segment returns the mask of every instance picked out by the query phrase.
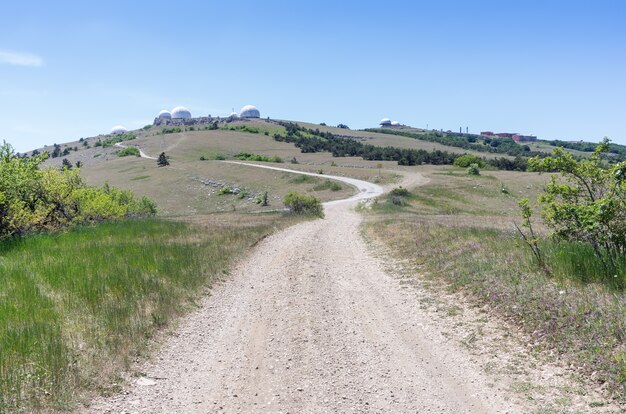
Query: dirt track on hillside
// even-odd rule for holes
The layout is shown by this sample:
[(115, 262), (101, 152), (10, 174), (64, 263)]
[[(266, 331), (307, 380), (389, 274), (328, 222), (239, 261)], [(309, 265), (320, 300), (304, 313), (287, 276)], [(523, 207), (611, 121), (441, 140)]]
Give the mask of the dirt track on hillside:
[(218, 412), (241, 413), (366, 413), (371, 412), (410, 413), (518, 413), (530, 411), (481, 369), (479, 360), (442, 332), (439, 322), (422, 310), (412, 288), (404, 289), (371, 252), (359, 233), (360, 215), (353, 210), (356, 200), (333, 202), (326, 206), (326, 218), (297, 225), (269, 237), (259, 244), (247, 259), (235, 268), (231, 279), (213, 289), (212, 295), (204, 300), (200, 309), (184, 320), (174, 336), (167, 340), (151, 362), (141, 368), (147, 376), (136, 381), (122, 394), (94, 401), (89, 412), (166, 413), (201, 413)]

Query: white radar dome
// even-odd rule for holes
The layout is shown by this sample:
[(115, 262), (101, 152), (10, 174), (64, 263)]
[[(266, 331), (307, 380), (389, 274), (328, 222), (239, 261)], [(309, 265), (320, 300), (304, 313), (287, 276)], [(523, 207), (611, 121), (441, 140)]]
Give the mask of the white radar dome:
[(240, 117), (243, 118), (260, 118), (260, 112), (255, 106), (251, 105), (247, 105), (243, 107), (242, 106), (240, 113)]
[(123, 134), (127, 132), (128, 132), (127, 128), (123, 127), (125, 126), (117, 125), (112, 128), (110, 134), (118, 135), (119, 134)]
[(165, 110), (161, 110), (158, 115), (158, 118), (161, 119), (171, 119), (172, 117), (170, 111)]
[(190, 111), (186, 108), (182, 106), (179, 106), (174, 108), (171, 112), (171, 118), (180, 119), (190, 119), (191, 115)]

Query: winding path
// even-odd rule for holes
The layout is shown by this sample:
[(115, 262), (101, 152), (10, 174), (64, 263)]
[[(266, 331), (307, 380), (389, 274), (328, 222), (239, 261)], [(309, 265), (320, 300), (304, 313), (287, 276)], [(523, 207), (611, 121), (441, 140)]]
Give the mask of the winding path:
[[(513, 404), (503, 392), (493, 386), (465, 349), (447, 339), (433, 320), (421, 310), (414, 293), (409, 289), (402, 289), (397, 279), (387, 273), (379, 260), (373, 256), (358, 232), (361, 216), (352, 209), (360, 200), (381, 194), (383, 190), (379, 185), (349, 178), (323, 175), (356, 186), (360, 191), (350, 199), (325, 203), (326, 219), (301, 223), (271, 236), (259, 243), (250, 256), (236, 267), (230, 280), (214, 288), (210, 296), (205, 298), (200, 309), (186, 318), (174, 336), (168, 339), (152, 361), (141, 368), (148, 376), (135, 381), (124, 393), (94, 401), (89, 411), (96, 413), (207, 413), (211, 412), (250, 413), (501, 413), (525, 412)], [(319, 175), (275, 167), (253, 165), (257, 167), (315, 176)]]

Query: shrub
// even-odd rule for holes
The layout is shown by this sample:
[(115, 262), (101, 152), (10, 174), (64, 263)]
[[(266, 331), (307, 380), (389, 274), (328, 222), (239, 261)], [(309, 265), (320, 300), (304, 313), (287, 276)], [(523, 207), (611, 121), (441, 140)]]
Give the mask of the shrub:
[(284, 205), (288, 208), (291, 213), (296, 214), (306, 214), (321, 217), (323, 217), (323, 207), (320, 200), (313, 196), (302, 195), (296, 192), (290, 192), (284, 197), (283, 201)]
[(168, 127), (161, 129), (161, 134), (165, 134), (180, 133), (182, 132), (182, 129), (179, 127), (172, 127), (166, 128)]
[(407, 189), (400, 186), (400, 187), (392, 189), (390, 192), (390, 195), (393, 196), (406, 197), (410, 195), (410, 193)]
[(269, 198), (268, 193), (266, 190), (265, 192), (258, 196), (257, 197), (255, 200), (256, 203), (261, 205), (262, 206), (268, 206), (269, 204)]
[(315, 191), (321, 191), (325, 190), (338, 191), (342, 190), (343, 187), (338, 183), (335, 181), (331, 181), (333, 180), (326, 179), (326, 180), (319, 184), (313, 187), (314, 192)]
[(222, 195), (233, 194), (234, 192), (232, 188), (228, 187), (223, 187), (218, 191), (218, 195)]
[(626, 254), (626, 162), (621, 162), (607, 168), (601, 156), (609, 150), (610, 141), (606, 138), (597, 147), (591, 158), (577, 161), (571, 154), (565, 152), (560, 148), (555, 149), (552, 157), (542, 159), (535, 157), (529, 161), (529, 169), (535, 171), (560, 173), (561, 179), (556, 174), (552, 176), (544, 192), (538, 199), (542, 206), (542, 214), (545, 222), (553, 231), (553, 237), (559, 241), (587, 244), (604, 269), (605, 275), (626, 278), (624, 274), (618, 275), (618, 270), (621, 266), (620, 262)]
[(29, 158), (20, 158), (15, 155), (10, 145), (6, 144), (0, 146), (0, 239), (14, 235), (20, 235), (34, 231), (59, 229), (67, 226), (89, 222), (121, 218), (133, 215), (153, 214), (157, 211), (154, 203), (147, 199), (136, 201), (132, 193), (112, 188), (106, 185), (101, 188), (87, 186), (76, 170), (65, 167), (61, 169), (39, 169), (40, 164), (46, 159), (47, 155), (39, 155)]
[(476, 176), (480, 175), (480, 172), (479, 165), (475, 163), (472, 164), (471, 163), (467, 170), (467, 173), (470, 175)]
[(391, 195), (389, 198), (389, 200), (393, 205), (400, 206), (405, 206), (409, 204), (405, 199), (404, 197), (395, 195)]
[(275, 155), (271, 157), (268, 157), (264, 155), (256, 154), (246, 152), (242, 152), (235, 155), (234, 158), (241, 160), (248, 161), (268, 162), (281, 163), (283, 162), (282, 158)]
[(127, 147), (117, 152), (117, 156), (119, 157), (134, 156), (139, 157), (140, 155), (139, 149), (135, 147)]
[(481, 158), (474, 155), (470, 155), (466, 154), (458, 157), (454, 159), (453, 165), (463, 168), (467, 168), (472, 164), (477, 164), (480, 168), (484, 168), (486, 162)]

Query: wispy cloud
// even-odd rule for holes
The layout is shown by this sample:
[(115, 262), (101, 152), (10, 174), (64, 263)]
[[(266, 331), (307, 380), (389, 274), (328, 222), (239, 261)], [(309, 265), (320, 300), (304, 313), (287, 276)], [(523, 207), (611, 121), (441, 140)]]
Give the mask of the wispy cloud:
[(7, 51), (0, 50), (0, 63), (22, 66), (39, 67), (43, 65), (43, 61), (42, 58), (34, 54), (17, 52)]

